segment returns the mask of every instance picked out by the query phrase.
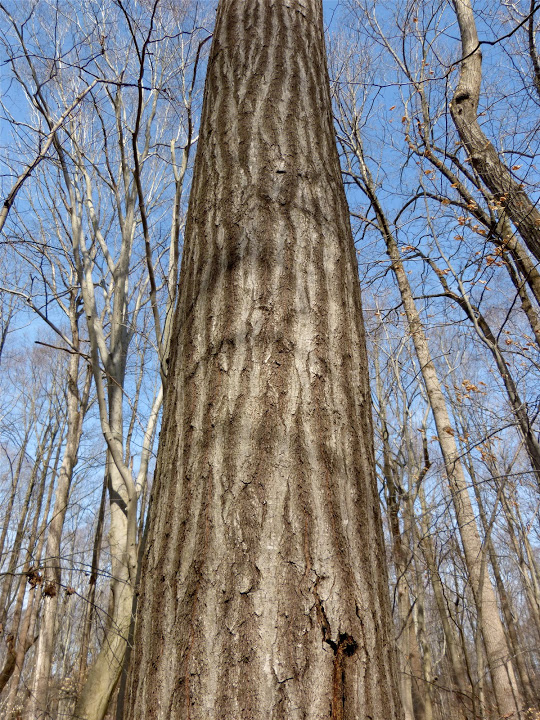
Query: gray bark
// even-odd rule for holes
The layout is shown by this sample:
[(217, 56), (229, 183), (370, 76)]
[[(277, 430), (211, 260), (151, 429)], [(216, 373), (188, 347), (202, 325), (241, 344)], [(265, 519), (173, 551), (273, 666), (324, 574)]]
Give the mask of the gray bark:
[[(61, 590), (61, 571), (60, 552), (64, 522), (69, 502), (73, 473), (76, 466), (82, 431), (83, 419), (87, 409), (89, 396), (91, 375), (88, 371), (84, 390), (81, 398), (78, 387), (80, 356), (74, 353), (70, 357), (68, 369), (67, 406), (67, 430), (64, 453), (58, 478), (52, 517), (49, 523), (44, 566), (44, 584), (55, 589), (44, 596), (39, 637), (36, 650), (33, 684), (27, 709), (27, 720), (39, 720), (47, 706), (50, 674), (53, 657), (58, 601), (58, 597)], [(76, 312), (76, 297), (74, 292), (71, 297), (70, 309), (72, 313), (70, 319), (74, 347), (79, 350), (79, 341)]]
[(418, 489), (422, 513), (420, 521), (420, 526), (422, 533), (419, 544), (429, 572), (434, 597), (446, 642), (445, 650), (447, 655), (452, 682), (455, 687), (455, 692), (458, 703), (455, 720), (467, 718), (470, 711), (470, 699), (472, 692), (467, 676), (466, 662), (461, 651), (455, 627), (449, 614), (443, 584), (439, 572), (435, 550), (430, 528), (432, 521), (427, 505), (423, 488)]
[(470, 582), (479, 616), (486, 653), (487, 662), (493, 682), (499, 713), (508, 717), (519, 717), (523, 704), (516, 682), (512, 660), (499, 614), (496, 596), (487, 570), (482, 542), (478, 530), (476, 520), (446, 404), (421, 322), (395, 240), (391, 234), (386, 237), (388, 252), (400, 291), (412, 338), (416, 351), (438, 434), (439, 443), (443, 457), (463, 547)]
[(444, 396), (422, 323), (396, 241), (382, 207), (379, 203), (370, 171), (365, 162), (360, 138), (355, 150), (361, 168), (364, 192), (371, 200), (380, 230), (386, 243), (387, 251), (400, 293), (409, 328), (436, 428), (463, 547), (466, 565), (482, 632), (488, 665), (493, 682), (495, 696), (500, 714), (509, 717), (519, 717), (523, 702), (517, 685), (512, 661), (498, 609), (497, 598), (487, 570), (485, 554), (459, 453)]
[(473, 166), (513, 223), (532, 255), (540, 262), (540, 213), (520, 184), (501, 160), (497, 151), (485, 135), (477, 120), (477, 114), (481, 85), (481, 70), (482, 56), (479, 44), (474, 16), (470, 0), (454, 0), (462, 44), (462, 57), (459, 81), (450, 106), (450, 111), (460, 138), (469, 155)]
[(221, 0), (209, 63), (201, 128), (188, 219), (149, 534), (144, 558), (126, 715), (131, 720), (235, 718), (258, 720), (276, 719), (394, 720), (400, 717), (380, 511), (374, 472), (368, 378), (357, 268), (333, 129), (320, 0)]

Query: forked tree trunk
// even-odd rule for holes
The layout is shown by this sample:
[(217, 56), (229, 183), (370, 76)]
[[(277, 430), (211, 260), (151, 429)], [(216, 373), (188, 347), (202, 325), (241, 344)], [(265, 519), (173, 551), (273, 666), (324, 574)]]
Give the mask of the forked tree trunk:
[(273, 719), (396, 720), (400, 717), (379, 502), (375, 480), (367, 366), (356, 260), (334, 135), (324, 44), (321, 0), (220, 0), (208, 69), (204, 107), (186, 233), (182, 271), (147, 548), (144, 558), (126, 716), (131, 720)]

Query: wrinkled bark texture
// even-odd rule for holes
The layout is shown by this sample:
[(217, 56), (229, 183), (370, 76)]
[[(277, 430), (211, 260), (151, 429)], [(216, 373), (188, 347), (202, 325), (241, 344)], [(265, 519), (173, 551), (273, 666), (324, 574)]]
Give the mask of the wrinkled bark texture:
[(202, 122), (186, 231), (182, 270), (148, 540), (144, 559), (126, 717), (132, 720), (249, 720), (278, 719), (395, 720), (400, 717), (379, 502), (375, 480), (367, 366), (357, 267), (333, 129), (320, 0), (221, 0), (208, 68)]

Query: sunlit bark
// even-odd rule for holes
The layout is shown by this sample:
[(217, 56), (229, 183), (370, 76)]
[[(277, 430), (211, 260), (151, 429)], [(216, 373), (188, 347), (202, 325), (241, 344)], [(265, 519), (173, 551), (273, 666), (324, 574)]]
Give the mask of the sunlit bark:
[(143, 567), (127, 716), (131, 719), (285, 718), (399, 719), (379, 505), (374, 475), (369, 394), (357, 268), (333, 130), (320, 0), (269, 3), (265, 0), (222, 0), (219, 6), (206, 83), (205, 100), (186, 231), (180, 289), (148, 541)]

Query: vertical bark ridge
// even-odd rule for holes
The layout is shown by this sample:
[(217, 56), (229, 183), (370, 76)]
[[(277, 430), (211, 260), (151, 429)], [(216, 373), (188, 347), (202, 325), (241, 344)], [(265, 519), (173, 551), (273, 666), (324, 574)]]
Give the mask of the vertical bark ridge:
[(208, 74), (182, 263), (181, 282), (157, 470), (148, 547), (145, 554), (132, 673), (129, 718), (212, 720), (284, 719), (397, 720), (399, 713), (393, 662), (394, 654), (378, 497), (375, 480), (367, 369), (357, 268), (334, 135), (324, 47), (321, 0), (222, 0), (219, 6)]

